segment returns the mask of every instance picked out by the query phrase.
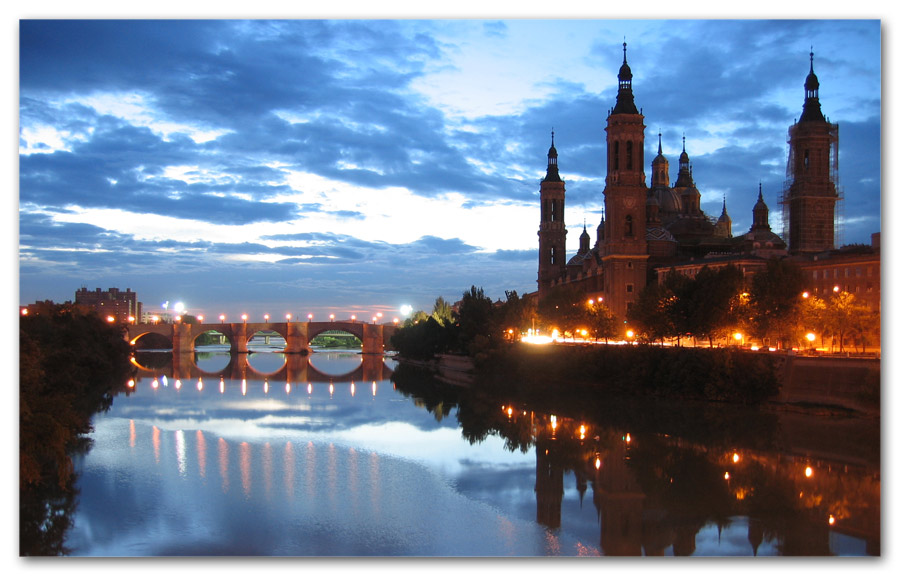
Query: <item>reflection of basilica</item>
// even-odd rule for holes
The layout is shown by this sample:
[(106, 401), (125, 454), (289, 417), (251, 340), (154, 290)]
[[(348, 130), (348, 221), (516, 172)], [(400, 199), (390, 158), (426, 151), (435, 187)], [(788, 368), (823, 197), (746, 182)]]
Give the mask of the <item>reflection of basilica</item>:
[(705, 526), (715, 525), (720, 532), (736, 518), (748, 518), (747, 544), (755, 556), (763, 541), (774, 541), (780, 554), (830, 556), (832, 532), (865, 540), (867, 554), (880, 555), (880, 476), (870, 471), (826, 461), (752, 451), (727, 451), (719, 455), (712, 449), (669, 438), (651, 437), (636, 439), (628, 433), (579, 426), (574, 420), (532, 414), (536, 465), (535, 493), (538, 523), (554, 530), (561, 529), (565, 476), (570, 470), (575, 476), (575, 485), (583, 500), (588, 485), (592, 491), (600, 529), (599, 542), (602, 555), (631, 556), (692, 555), (696, 550), (696, 537)]

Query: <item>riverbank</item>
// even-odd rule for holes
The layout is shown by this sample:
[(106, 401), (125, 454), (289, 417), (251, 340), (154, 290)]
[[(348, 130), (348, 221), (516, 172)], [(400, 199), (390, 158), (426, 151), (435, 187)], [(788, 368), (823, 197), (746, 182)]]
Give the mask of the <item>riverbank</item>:
[(442, 382), (469, 387), (474, 386), (497, 393), (539, 395), (546, 397), (608, 393), (618, 396), (645, 397), (722, 402), (751, 405), (765, 405), (771, 408), (836, 414), (849, 412), (864, 417), (880, 417), (880, 360), (867, 358), (808, 357), (733, 349), (668, 348), (645, 346), (534, 346), (517, 344), (492, 354), (488, 360), (476, 362), (468, 356), (440, 355), (429, 361), (402, 361), (429, 368)]

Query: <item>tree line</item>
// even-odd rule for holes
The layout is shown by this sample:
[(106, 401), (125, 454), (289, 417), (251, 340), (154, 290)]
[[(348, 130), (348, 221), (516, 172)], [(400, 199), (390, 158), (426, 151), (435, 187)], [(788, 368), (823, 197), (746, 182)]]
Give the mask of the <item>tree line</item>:
[(402, 356), (423, 359), (442, 353), (466, 354), (477, 359), (502, 345), (529, 333), (556, 334), (563, 338), (602, 341), (631, 341), (641, 343), (702, 344), (713, 346), (753, 344), (778, 348), (827, 348), (841, 353), (851, 347), (863, 352), (880, 341), (880, 312), (867, 309), (848, 291), (818, 296), (804, 291), (804, 281), (800, 269), (786, 260), (771, 259), (762, 270), (747, 278), (733, 265), (716, 268), (702, 267), (694, 277), (671, 272), (662, 282), (650, 281), (624, 319), (617, 317), (600, 297), (589, 298), (577, 286), (561, 285), (538, 300), (531, 295), (520, 297), (516, 291), (506, 291), (506, 300), (492, 301), (481, 288), (474, 286), (464, 292), (460, 301), (453, 306), (441, 296), (437, 298), (430, 314), (420, 310), (407, 319), (394, 336), (393, 343)]

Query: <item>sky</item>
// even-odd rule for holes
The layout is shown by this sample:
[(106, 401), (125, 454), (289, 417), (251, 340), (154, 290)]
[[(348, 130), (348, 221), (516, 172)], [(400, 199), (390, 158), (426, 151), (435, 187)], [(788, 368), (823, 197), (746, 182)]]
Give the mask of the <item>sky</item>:
[(147, 310), (182, 301), (189, 314), (262, 317), (397, 314), (403, 304), (430, 312), (436, 297), (456, 302), (474, 284), (495, 300), (536, 290), (540, 184), (553, 132), (567, 194), (568, 254), (574, 254), (584, 225), (594, 241), (603, 206), (606, 116), (615, 103), (617, 74), (626, 41), (636, 102), (645, 117), (645, 173), (661, 139), (674, 181), (683, 144), (691, 160), (703, 211), (717, 219), (725, 200), (735, 236), (748, 232), (760, 184), (774, 230), (781, 231), (779, 196), (785, 179), (788, 128), (801, 113), (812, 48), (823, 113), (840, 127), (841, 242), (870, 244), (872, 233), (881, 232), (882, 78), (883, 23), (877, 13), (831, 20), (757, 19), (695, 20), (605, 19), (601, 13), (555, 19), (555, 12), (523, 16), (383, 19), (369, 13), (302, 19), (187, 19), (48, 20), (52, 15), (18, 16), (18, 303), (72, 300), (79, 287), (135, 290)]

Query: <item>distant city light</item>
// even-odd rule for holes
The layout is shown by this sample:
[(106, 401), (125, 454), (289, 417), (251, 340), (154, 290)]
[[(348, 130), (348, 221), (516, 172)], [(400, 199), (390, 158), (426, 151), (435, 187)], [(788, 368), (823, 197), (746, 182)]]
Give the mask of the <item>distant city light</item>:
[(411, 305), (405, 304), (400, 307), (400, 311), (403, 316), (407, 316), (411, 313), (413, 309)]

